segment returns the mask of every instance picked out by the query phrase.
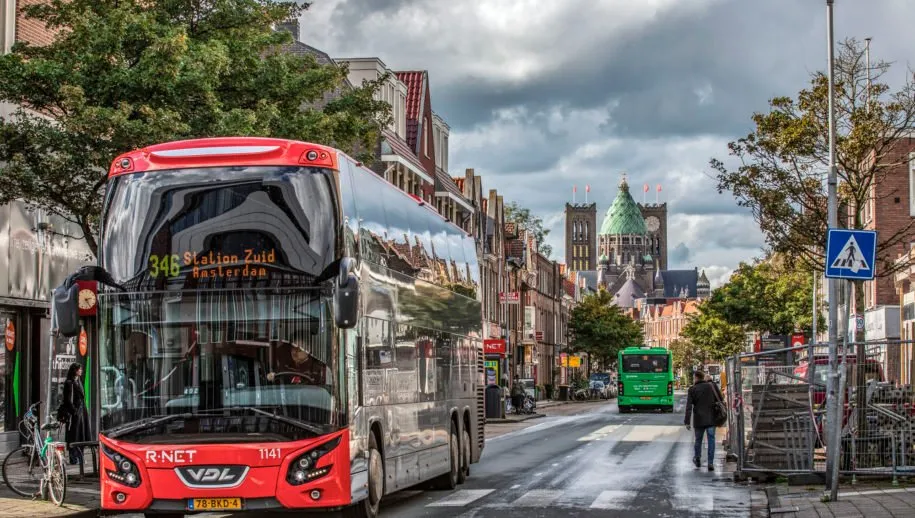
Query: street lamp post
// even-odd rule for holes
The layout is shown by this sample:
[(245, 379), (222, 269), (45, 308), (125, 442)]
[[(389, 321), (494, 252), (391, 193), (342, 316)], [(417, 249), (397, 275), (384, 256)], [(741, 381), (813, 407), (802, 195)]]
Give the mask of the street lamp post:
[[(830, 491), (829, 500), (836, 501), (838, 491), (839, 431), (836, 425), (836, 419), (841, 419), (838, 406), (838, 359), (837, 352), (838, 332), (837, 280), (830, 277), (827, 281), (829, 303), (828, 308), (829, 361), (827, 403), (827, 420), (830, 426), (827, 427), (827, 473), (826, 486)], [(837, 198), (836, 135), (835, 120), (835, 66), (833, 24), (833, 0), (827, 0), (828, 87), (828, 116), (829, 166), (827, 184), (828, 208), (828, 226), (835, 229), (838, 225)]]

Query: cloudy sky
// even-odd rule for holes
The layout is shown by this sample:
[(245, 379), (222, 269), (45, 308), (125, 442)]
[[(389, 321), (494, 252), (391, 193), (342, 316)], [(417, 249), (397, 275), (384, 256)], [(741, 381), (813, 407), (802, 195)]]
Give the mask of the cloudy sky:
[[(599, 223), (615, 195), (622, 171), (628, 173), (636, 201), (641, 201), (643, 184), (662, 187), (661, 200), (669, 203), (669, 259), (673, 268), (705, 267), (714, 285), (720, 284), (740, 261), (759, 256), (763, 240), (754, 221), (729, 193), (719, 194), (707, 163), (710, 157), (726, 159), (726, 143), (748, 133), (751, 113), (766, 109), (768, 99), (777, 95), (792, 95), (805, 86), (811, 72), (826, 68), (825, 0), (499, 0), (316, 0), (302, 19), (302, 40), (337, 57), (379, 57), (394, 70), (425, 69), (430, 73), (432, 106), (451, 126), (451, 174), (457, 177), (469, 166), (484, 177), (484, 189), (497, 188), (507, 201), (516, 200), (542, 217), (552, 231), (548, 239), (558, 260), (564, 258), (562, 209), (576, 184), (581, 202), (586, 183), (591, 185), (591, 200), (597, 202)], [(915, 59), (915, 33), (911, 29), (915, 0), (836, 0), (835, 38), (873, 36), (872, 56), (894, 61), (898, 77)]]

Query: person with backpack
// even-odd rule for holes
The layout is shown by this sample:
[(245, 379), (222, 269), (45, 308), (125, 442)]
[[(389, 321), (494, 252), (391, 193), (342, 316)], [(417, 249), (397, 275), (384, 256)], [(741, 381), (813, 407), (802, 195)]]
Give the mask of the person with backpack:
[[(694, 374), (694, 383), (688, 390), (686, 406), (685, 425), (688, 430), (693, 428), (695, 436), (693, 462), (697, 469), (701, 467), (701, 457), (703, 437), (707, 437), (708, 447), (708, 471), (714, 471), (715, 441), (715, 433), (716, 427), (725, 425), (727, 419), (726, 408), (722, 403), (723, 399), (720, 390), (714, 382), (705, 379), (704, 373), (697, 370)], [(724, 413), (724, 419), (722, 422), (722, 413)]]

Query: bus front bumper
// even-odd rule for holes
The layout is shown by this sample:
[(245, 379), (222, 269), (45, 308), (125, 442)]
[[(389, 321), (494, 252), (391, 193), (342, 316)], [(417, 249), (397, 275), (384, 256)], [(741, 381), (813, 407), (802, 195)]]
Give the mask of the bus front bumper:
[(618, 406), (637, 407), (650, 407), (654, 408), (671, 407), (674, 405), (674, 396), (664, 395), (666, 396), (618, 396)]

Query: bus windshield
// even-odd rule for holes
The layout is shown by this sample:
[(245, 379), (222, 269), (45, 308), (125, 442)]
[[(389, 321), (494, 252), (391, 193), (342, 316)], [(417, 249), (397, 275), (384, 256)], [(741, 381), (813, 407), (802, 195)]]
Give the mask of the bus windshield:
[(140, 442), (172, 441), (205, 441), (228, 434), (256, 437), (289, 440), (329, 433), (341, 426), (340, 399), (336, 391), (333, 329), (330, 300), (315, 289), (278, 289), (274, 290), (227, 290), (109, 294), (101, 296), (103, 338), (100, 344), (101, 361), (102, 429), (118, 433), (132, 424), (154, 419), (162, 424), (139, 428), (127, 437)]
[(669, 357), (666, 355), (638, 355), (631, 354), (622, 356), (623, 360), (622, 371), (626, 373), (667, 373), (669, 369)]
[(334, 330), (328, 286), (342, 252), (340, 203), (334, 170), (293, 166), (224, 166), (151, 171), (117, 176), (109, 183), (101, 234), (99, 262), (126, 291), (100, 295), (100, 387), (103, 400), (102, 433), (131, 440), (176, 442), (223, 440), (242, 441), (245, 435), (263, 440), (295, 440), (340, 428), (345, 413), (334, 376)]

